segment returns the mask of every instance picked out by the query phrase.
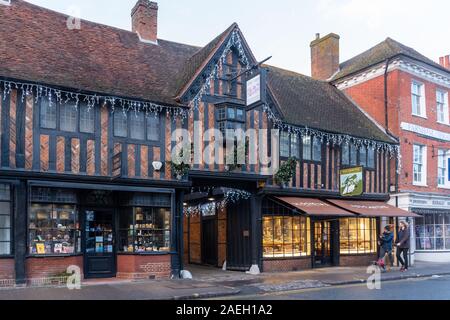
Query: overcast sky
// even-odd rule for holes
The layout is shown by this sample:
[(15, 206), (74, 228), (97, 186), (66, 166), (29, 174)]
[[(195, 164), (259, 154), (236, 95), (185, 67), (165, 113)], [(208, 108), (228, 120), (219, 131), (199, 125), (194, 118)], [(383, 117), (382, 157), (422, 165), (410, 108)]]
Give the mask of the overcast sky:
[[(261, 60), (271, 55), (273, 59), (268, 63), (310, 75), (310, 41), (314, 39), (316, 33), (326, 34), (334, 31), (341, 36), (341, 61), (344, 61), (389, 37), (408, 45), (436, 61), (439, 57), (450, 53), (450, 25), (449, 21), (450, 1), (443, 0), (292, 0), (159, 0), (159, 38), (195, 45), (204, 45), (234, 22), (238, 23), (257, 58)], [(74, 10), (80, 12), (81, 18), (125, 29), (131, 29), (130, 11), (137, 0), (29, 0), (27, 1), (61, 12), (71, 14)]]

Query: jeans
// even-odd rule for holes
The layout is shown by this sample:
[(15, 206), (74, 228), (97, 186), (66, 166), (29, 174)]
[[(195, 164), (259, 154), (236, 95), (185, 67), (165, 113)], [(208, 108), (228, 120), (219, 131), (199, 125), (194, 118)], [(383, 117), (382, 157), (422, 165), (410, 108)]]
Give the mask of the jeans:
[[(408, 254), (409, 248), (397, 248), (397, 255), (396, 255), (398, 260), (405, 269), (408, 269)], [(403, 259), (401, 255), (401, 254), (403, 253)]]
[(387, 252), (389, 258), (389, 262), (391, 266), (393, 266), (393, 262), (394, 262), (392, 254), (392, 250), (388, 251), (386, 250), (382, 247), (381, 246), (380, 253), (380, 259), (384, 259), (384, 258)]

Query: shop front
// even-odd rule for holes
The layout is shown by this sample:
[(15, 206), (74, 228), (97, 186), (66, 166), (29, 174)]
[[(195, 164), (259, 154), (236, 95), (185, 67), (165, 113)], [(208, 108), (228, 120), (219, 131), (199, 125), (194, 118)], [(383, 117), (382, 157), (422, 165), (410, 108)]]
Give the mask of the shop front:
[(97, 185), (70, 183), (60, 185), (54, 182), (28, 181), (27, 203), (28, 211), (27, 218), (25, 268), (26, 280), (37, 282), (52, 278), (62, 277), (67, 274), (69, 268), (79, 268), (83, 278), (157, 278), (168, 278), (171, 274), (178, 258), (177, 235), (179, 217), (176, 213), (176, 190), (167, 188), (148, 188), (113, 185)]
[(391, 203), (396, 204), (401, 208), (417, 215), (415, 219), (409, 219), (411, 234), (411, 261), (444, 262), (450, 262), (450, 196), (440, 194), (426, 193), (402, 193), (391, 196)]
[(305, 269), (338, 266), (365, 266), (377, 260), (378, 246), (377, 242), (381, 227), (382, 217), (394, 217), (405, 216), (405, 212), (381, 202), (371, 201), (359, 201), (290, 197), (273, 197), (269, 196), (263, 200), (262, 223), (262, 268), (264, 272), (285, 271), (295, 271)]

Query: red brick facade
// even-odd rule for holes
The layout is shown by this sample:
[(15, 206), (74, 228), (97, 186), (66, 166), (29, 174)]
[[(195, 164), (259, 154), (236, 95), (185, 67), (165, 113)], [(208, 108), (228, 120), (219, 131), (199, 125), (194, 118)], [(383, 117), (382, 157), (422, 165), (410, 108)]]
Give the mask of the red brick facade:
[(263, 272), (283, 272), (298, 271), (310, 269), (312, 268), (311, 258), (309, 256), (308, 258), (296, 259), (269, 260), (263, 260)]
[(37, 258), (31, 257), (26, 260), (26, 271), (28, 279), (36, 279), (52, 277), (60, 276), (66, 272), (68, 267), (72, 265), (78, 266), (83, 274), (83, 256), (73, 256), (71, 257), (53, 257)]
[[(446, 91), (450, 98), (450, 90), (434, 83), (401, 70), (395, 70), (388, 73), (387, 81), (388, 111), (388, 130), (397, 137), (401, 137), (400, 142), (402, 158), (402, 170), (399, 179), (399, 191), (436, 192), (450, 194), (450, 190), (441, 188), (437, 186), (438, 159), (437, 155), (438, 149), (450, 149), (450, 142), (442, 142), (424, 137), (412, 132), (401, 130), (401, 123), (404, 122), (450, 134), (450, 125), (442, 124), (437, 122), (436, 89)], [(385, 127), (384, 84), (384, 75), (359, 83), (344, 90), (352, 99), (381, 125)], [(413, 144), (419, 144), (427, 147), (427, 177), (426, 186), (418, 186), (413, 184)], [(425, 88), (426, 110), (426, 118), (412, 115), (412, 107), (411, 84), (413, 80), (420, 82)]]
[(7, 280), (14, 279), (15, 275), (15, 263), (14, 259), (0, 259), (0, 287), (1, 285), (1, 281), (3, 280)]
[(343, 267), (366, 266), (370, 265), (375, 261), (377, 260), (377, 255), (375, 254), (371, 254), (367, 255), (341, 255), (340, 258), (340, 266)]
[(171, 272), (171, 255), (117, 255), (117, 278), (138, 279), (169, 279)]

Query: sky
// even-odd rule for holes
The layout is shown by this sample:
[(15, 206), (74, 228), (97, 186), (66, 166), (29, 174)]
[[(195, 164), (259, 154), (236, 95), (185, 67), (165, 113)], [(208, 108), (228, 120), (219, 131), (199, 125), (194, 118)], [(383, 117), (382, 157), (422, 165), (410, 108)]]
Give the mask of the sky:
[[(257, 59), (262, 60), (269, 56), (274, 57), (267, 63), (308, 75), (310, 75), (310, 43), (315, 37), (316, 32), (324, 35), (333, 32), (340, 35), (341, 58), (342, 62), (368, 49), (389, 37), (413, 48), (435, 61), (441, 56), (450, 54), (450, 25), (449, 21), (450, 1), (446, 0), (303, 0), (230, 0), (224, 1), (210, 0), (158, 0), (159, 9), (158, 38), (189, 44), (203, 46), (214, 38), (234, 22), (238, 24)], [(137, 0), (26, 0), (32, 3), (74, 16), (123, 29), (131, 30), (130, 12)]]

